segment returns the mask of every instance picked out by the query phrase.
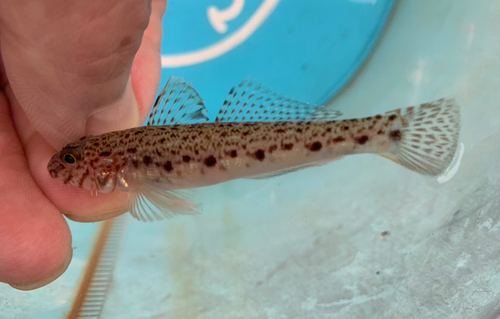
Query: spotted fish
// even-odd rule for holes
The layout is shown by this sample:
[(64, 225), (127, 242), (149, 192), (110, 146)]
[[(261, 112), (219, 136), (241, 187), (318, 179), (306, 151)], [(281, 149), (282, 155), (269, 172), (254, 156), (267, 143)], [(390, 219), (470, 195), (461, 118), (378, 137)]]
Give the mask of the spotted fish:
[(311, 105), (282, 96), (253, 81), (246, 80), (231, 90), (214, 122), (209, 122), (203, 101), (193, 87), (181, 78), (171, 77), (155, 102), (146, 126), (87, 137), (66, 146), (49, 161), (48, 170), (51, 176), (68, 184), (94, 192), (108, 193), (115, 191), (129, 192), (129, 211), (138, 220), (149, 221), (178, 214), (191, 214), (197, 212), (197, 206), (181, 190), (217, 184), (240, 178), (265, 178), (312, 166), (321, 165), (341, 158), (346, 155), (369, 153), (380, 155), (421, 174), (435, 176), (444, 172), (454, 157), (460, 130), (460, 110), (454, 99), (444, 99), (360, 119), (336, 120), (340, 112), (321, 106)]

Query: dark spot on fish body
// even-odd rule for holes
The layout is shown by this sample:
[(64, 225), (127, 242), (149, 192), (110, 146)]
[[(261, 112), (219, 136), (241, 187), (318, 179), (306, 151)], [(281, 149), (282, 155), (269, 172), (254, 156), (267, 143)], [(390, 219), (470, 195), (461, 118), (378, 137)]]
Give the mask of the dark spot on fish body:
[(101, 144), (99, 142), (95, 142), (92, 144), (96, 147), (97, 147)]
[(255, 158), (260, 161), (263, 161), (265, 157), (265, 152), (261, 149), (257, 150), (254, 154)]
[(237, 151), (235, 150), (231, 150), (230, 152), (230, 156), (233, 158), (237, 157)]
[(135, 148), (128, 148), (127, 151), (129, 153), (133, 153), (131, 154), (136, 153), (137, 149)]
[(271, 145), (269, 148), (269, 152), (272, 153), (277, 149), (277, 145)]
[(345, 140), (345, 138), (341, 136), (334, 138), (333, 141), (334, 143), (338, 143), (346, 141)]
[(165, 143), (166, 139), (165, 138), (161, 138), (163, 139), (160, 139), (160, 143), (163, 143), (161, 144)]
[(395, 114), (393, 114), (388, 117), (388, 118), (390, 121), (394, 121), (397, 117), (397, 115)]
[(138, 168), (138, 161), (136, 160), (132, 160), (132, 165), (136, 168)]
[(330, 128), (326, 128), (326, 132), (331, 133), (332, 129), (329, 127)]
[(143, 159), (144, 164), (148, 166), (150, 165), (148, 164), (151, 164), (153, 160), (152, 159), (150, 156), (144, 156)]
[(156, 154), (160, 157), (162, 156), (162, 153), (158, 150), (156, 150)]
[(126, 139), (128, 139), (130, 135), (130, 133), (127, 133), (125, 136)]
[(393, 141), (397, 141), (397, 142), (401, 141), (402, 137), (402, 134), (400, 130), (394, 130), (392, 131), (391, 131), (389, 135), (390, 137)]
[(189, 163), (191, 159), (192, 158), (188, 155), (184, 155), (182, 158), (185, 163)]
[(169, 172), (173, 170), (173, 167), (171, 161), (167, 161), (164, 165), (165, 166), (163, 166), (166, 171)]
[(302, 128), (297, 128), (296, 131), (298, 133), (302, 133), (303, 132)]
[(204, 164), (208, 167), (212, 167), (212, 166), (216, 165), (217, 161), (215, 157), (211, 155), (204, 160)]
[(112, 153), (108, 151), (104, 151), (100, 153), (100, 156), (110, 156), (111, 154)]
[(341, 130), (344, 131), (346, 131), (350, 128), (347, 126), (342, 126)]
[(322, 143), (318, 141), (315, 141), (317, 142), (312, 143), (309, 148), (312, 151), (317, 151), (321, 150), (322, 146)]
[(355, 139), (357, 143), (361, 145), (365, 144), (368, 140), (368, 136), (364, 135)]
[(281, 150), (292, 150), (294, 145), (293, 143), (283, 143), (281, 148), (283, 149)]
[(141, 134), (141, 131), (138, 131), (134, 132), (134, 135), (138, 135)]

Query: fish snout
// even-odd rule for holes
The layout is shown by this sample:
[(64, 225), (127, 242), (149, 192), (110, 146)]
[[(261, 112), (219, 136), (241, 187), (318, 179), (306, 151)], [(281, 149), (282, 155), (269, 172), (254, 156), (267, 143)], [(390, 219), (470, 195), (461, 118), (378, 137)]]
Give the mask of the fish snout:
[(52, 178), (57, 178), (60, 171), (65, 168), (65, 166), (61, 164), (58, 160), (59, 159), (55, 159), (55, 155), (51, 160), (48, 165), (48, 169), (49, 173)]

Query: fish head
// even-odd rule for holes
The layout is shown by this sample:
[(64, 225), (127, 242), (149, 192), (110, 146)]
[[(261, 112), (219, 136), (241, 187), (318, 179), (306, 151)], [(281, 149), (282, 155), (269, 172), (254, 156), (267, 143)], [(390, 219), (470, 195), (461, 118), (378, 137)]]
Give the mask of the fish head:
[(109, 193), (115, 189), (117, 178), (112, 159), (99, 159), (93, 150), (87, 150), (85, 141), (69, 144), (51, 158), (47, 166), (48, 172), (52, 178), (60, 180), (64, 183), (90, 191), (98, 191), (102, 193)]

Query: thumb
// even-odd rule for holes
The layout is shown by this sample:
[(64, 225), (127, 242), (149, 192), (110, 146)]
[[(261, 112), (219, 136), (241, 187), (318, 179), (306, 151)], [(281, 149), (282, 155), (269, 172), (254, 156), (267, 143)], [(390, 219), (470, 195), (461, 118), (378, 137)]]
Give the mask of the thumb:
[(86, 131), (88, 135), (98, 135), (103, 133), (125, 129), (132, 127), (141, 126), (139, 109), (130, 78), (127, 83), (123, 94), (120, 99), (107, 107), (100, 109), (98, 109), (90, 115), (86, 122)]
[[(58, 148), (87, 134), (87, 119), (91, 127), (95, 127), (93, 117), (101, 120), (109, 117), (111, 110), (117, 111), (119, 102), (127, 104), (119, 107), (122, 114), (135, 109), (132, 113), (136, 113), (137, 104), (130, 89), (130, 76), (134, 57), (140, 46), (151, 15), (150, 1), (123, 0), (111, 4), (106, 1), (81, 1), (71, 2), (55, 0), (40, 0), (35, 7), (30, 1), (0, 1), (0, 31), (1, 53), (8, 82), (14, 96), (31, 126), (53, 147)], [(114, 128), (126, 127), (125, 123), (120, 124), (123, 119), (117, 116)], [(26, 139), (21, 135), (21, 142), (25, 145)], [(132, 115), (127, 121), (134, 120)], [(109, 120), (102, 123), (107, 126)], [(18, 132), (22, 128), (17, 124)], [(129, 86), (129, 93), (124, 92)]]

